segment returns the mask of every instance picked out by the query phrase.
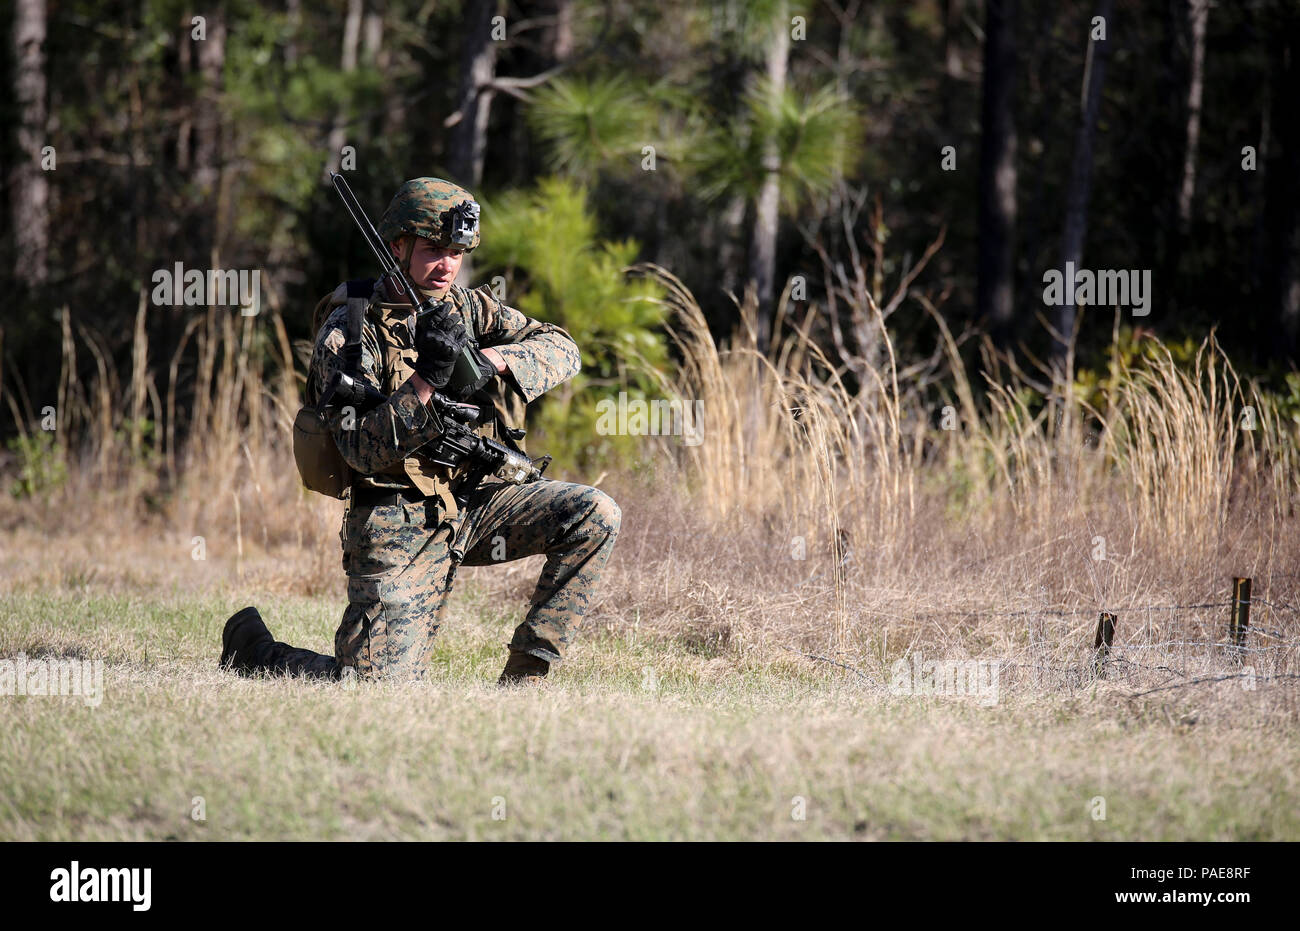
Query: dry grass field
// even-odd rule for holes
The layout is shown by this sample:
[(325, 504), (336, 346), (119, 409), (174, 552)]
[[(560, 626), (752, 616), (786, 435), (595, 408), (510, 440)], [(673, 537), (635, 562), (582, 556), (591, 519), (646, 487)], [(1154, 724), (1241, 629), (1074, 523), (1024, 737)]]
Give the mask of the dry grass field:
[[(704, 442), (647, 441), (640, 469), (599, 478), (624, 507), (624, 525), (600, 600), (568, 662), (542, 690), (498, 692), (492, 685), (539, 568), (537, 559), (463, 572), (426, 684), (410, 686), (242, 679), (216, 669), (221, 623), (234, 609), (256, 603), (279, 639), (327, 652), (344, 602), (337, 534), (342, 505), (300, 490), (286, 439), (299, 385), (246, 363), (250, 347), (269, 340), (287, 372), (293, 354), (278, 320), (196, 315), (191, 333), (201, 358), (188, 443), (145, 429), (175, 403), (176, 386), (150, 380), (141, 345), (134, 371), (62, 388), (55, 436), (79, 439), (26, 463), (35, 493), (0, 502), (0, 657), (102, 661), (101, 697), (0, 696), (0, 839), (965, 839), (1300, 840), (1300, 550), (1295, 425), (1279, 421), (1209, 340), (1191, 371), (1157, 350), (1140, 362), (1117, 361), (1097, 400), (1075, 397), (1069, 384), (1046, 409), (1027, 404), (1023, 378), (986, 355), (982, 373), (967, 373), (948, 338), (948, 430), (884, 338), (859, 392), (832, 377), (795, 320), (766, 359), (740, 336), (717, 347), (689, 296), (665, 279), (684, 367), (663, 376), (665, 396), (702, 401)], [(1251, 628), (1241, 652), (1229, 650), (1228, 603), (1233, 576), (1253, 578)], [(1099, 677), (1092, 649), (1099, 611), (1117, 615), (1114, 649)], [(920, 673), (936, 662), (959, 672), (933, 695)], [(25, 424), (37, 423), (41, 403), (5, 396)], [(65, 355), (99, 350), (68, 331)]]

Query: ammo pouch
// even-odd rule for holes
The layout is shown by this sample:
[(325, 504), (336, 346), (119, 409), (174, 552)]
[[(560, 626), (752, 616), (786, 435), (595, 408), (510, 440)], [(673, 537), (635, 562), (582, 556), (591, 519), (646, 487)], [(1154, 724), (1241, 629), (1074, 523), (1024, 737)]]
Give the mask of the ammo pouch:
[(297, 413), (293, 427), (293, 450), (298, 471), (304, 486), (309, 490), (332, 497), (342, 499), (352, 483), (353, 472), (340, 453), (331, 433), (325, 413), (313, 405), (304, 405)]

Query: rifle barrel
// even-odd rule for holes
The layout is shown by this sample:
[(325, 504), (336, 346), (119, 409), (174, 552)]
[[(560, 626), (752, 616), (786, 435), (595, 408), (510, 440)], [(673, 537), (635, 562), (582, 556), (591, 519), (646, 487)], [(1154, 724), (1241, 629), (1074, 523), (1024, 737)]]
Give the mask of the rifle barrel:
[(346, 208), (363, 235), (379, 262), (384, 273), (397, 281), (414, 308), (420, 308), (422, 303), (410, 282), (386, 247), (375, 228), (356, 199), (346, 181), (340, 173), (331, 171), (331, 180)]

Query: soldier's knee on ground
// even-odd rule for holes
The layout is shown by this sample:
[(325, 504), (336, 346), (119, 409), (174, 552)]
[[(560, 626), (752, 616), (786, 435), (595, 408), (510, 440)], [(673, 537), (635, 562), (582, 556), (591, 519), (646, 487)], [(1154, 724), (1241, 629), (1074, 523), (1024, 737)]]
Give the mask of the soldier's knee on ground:
[(351, 603), (336, 636), (336, 649), (341, 665), (353, 668), (358, 679), (365, 681), (421, 679), (425, 678), (429, 644), (437, 630), (436, 620), (425, 612), (413, 609), (410, 602), (390, 599), (366, 603)]

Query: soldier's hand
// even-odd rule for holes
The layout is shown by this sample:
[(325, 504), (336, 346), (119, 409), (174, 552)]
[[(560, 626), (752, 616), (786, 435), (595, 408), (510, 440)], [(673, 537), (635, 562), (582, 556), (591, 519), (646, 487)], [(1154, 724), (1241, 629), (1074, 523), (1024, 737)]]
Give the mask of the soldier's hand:
[(469, 342), (469, 338), (462, 324), (458, 323), (439, 326), (432, 324), (431, 314), (418, 323), (414, 343), (418, 354), (414, 366), (416, 372), (435, 389), (440, 390), (446, 386), (451, 376), (458, 355)]
[(471, 350), (476, 366), (479, 370), (479, 377), (466, 384), (457, 386), (454, 394), (457, 399), (463, 401), (468, 399), (497, 375), (496, 365), (479, 349), (475, 346)]

